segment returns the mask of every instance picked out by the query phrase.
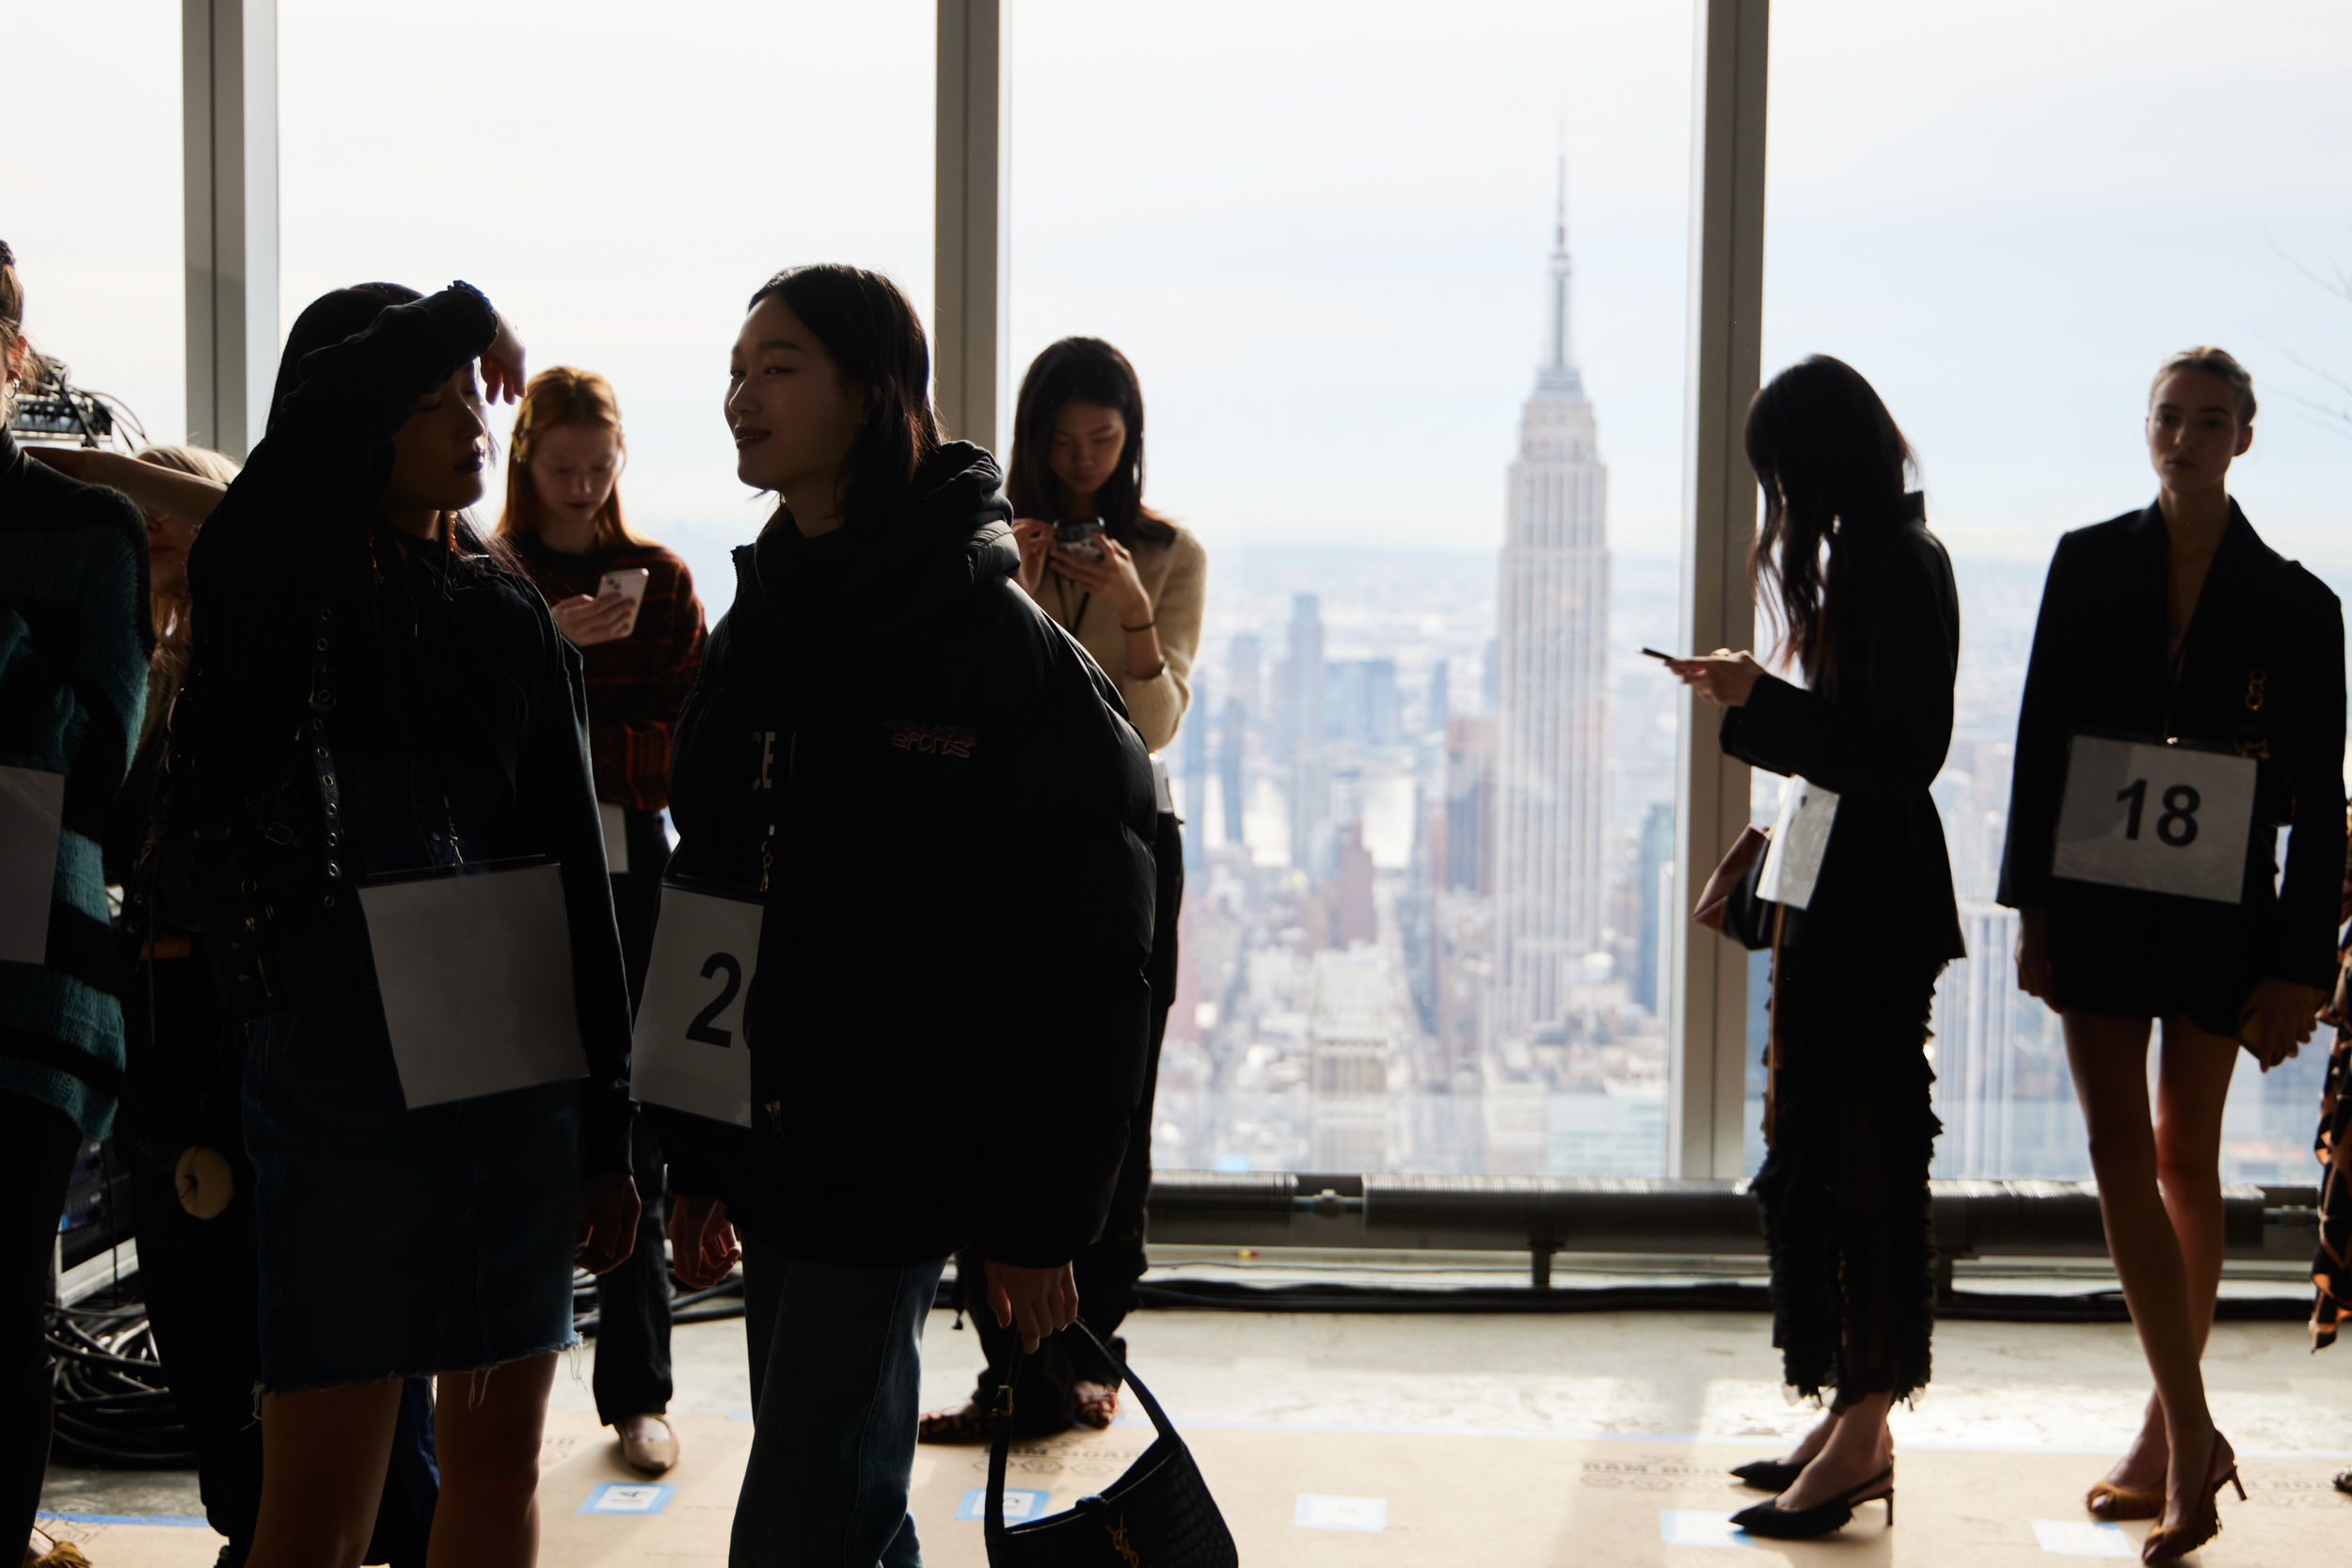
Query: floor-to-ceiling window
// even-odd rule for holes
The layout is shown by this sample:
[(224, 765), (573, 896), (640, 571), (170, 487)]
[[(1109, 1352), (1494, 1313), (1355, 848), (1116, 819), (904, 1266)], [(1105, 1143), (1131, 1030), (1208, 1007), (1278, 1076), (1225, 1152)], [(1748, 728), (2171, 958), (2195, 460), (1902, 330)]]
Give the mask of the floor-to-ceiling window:
[[(892, 275), (928, 318), (931, 298), (933, 8), (922, 0), (864, 0), (856, 6), (736, 0), (673, 8), (618, 4), (481, 6), (462, 0), (421, 0), (393, 13), (321, 0), (279, 0), (284, 321), (327, 288), (381, 277), (429, 290), (458, 277), (477, 284), (519, 325), (534, 368), (562, 364), (597, 371), (614, 383), (630, 449), (622, 486), (632, 528), (680, 551), (714, 620), (734, 595), (727, 549), (753, 537), (771, 508), (735, 481), (733, 450), (721, 414), (726, 359), (747, 297), (775, 269), (818, 260), (852, 262)], [(501, 441), (512, 415), (492, 418)]]
[[(1944, 975), (1936, 1007), (1940, 1176), (2087, 1175), (2083, 1136), (2055, 1017), (2013, 987), (2014, 916), (1994, 905), (2017, 704), (2047, 557), (2059, 532), (2145, 506), (2155, 492), (2141, 426), (2153, 371), (2168, 353), (2197, 343), (2219, 343), (2250, 366), (2263, 404), (2255, 445), (2232, 471), (2231, 488), (2265, 538), (2340, 589), (2352, 588), (2352, 536), (2343, 525), (2342, 483), (2352, 455), (2351, 207), (2341, 167), (2352, 9), (2316, 3), (2219, 9), (2169, 2), (1891, 8), (1856, 0), (1778, 0), (1772, 14), (1764, 373), (1814, 351), (1848, 359), (1874, 382), (1917, 451), (1931, 524), (1954, 556), (1964, 631), (1956, 735), (1936, 795), (1949, 842), (1971, 956)], [(2254, 1181), (2307, 1180), (2322, 1053), (2311, 1052), (2266, 1076), (2242, 1057), (2225, 1121), (2224, 1175)]]
[(1486, 2), (1437, 11), (1330, 5), (1152, 4), (1110, 8), (1025, 0), (1011, 12), (1010, 360), (1015, 384), (1038, 351), (1066, 334), (1107, 338), (1135, 362), (1149, 407), (1149, 499), (1206, 543), (1211, 590), (1184, 727), (1166, 752), (1191, 834), (1182, 984), (1161, 1076), (1153, 1150), (1161, 1165), (1230, 1169), (1658, 1174), (1666, 1149), (1661, 979), (1682, 923), (1661, 918), (1660, 867), (1671, 851), (1673, 693), (1640, 648), (1676, 636), (1692, 67), (1690, 8)]
[(66, 364), (74, 386), (112, 395), (139, 420), (151, 441), (179, 441), (184, 427), (180, 8), (170, 0), (118, 0), (103, 7), (103, 29), (94, 26), (96, 7), (13, 7), (7, 19), (7, 86), (0, 95), (9, 124), (0, 184), (0, 237), (14, 249), (26, 293), (26, 333), (37, 350)]

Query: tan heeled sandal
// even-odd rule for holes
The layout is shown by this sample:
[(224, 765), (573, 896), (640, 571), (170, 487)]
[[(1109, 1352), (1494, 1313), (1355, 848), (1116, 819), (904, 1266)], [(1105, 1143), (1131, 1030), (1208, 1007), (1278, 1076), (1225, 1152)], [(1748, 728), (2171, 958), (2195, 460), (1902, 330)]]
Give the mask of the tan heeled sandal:
[(2217, 1537), (2222, 1528), (2218, 1511), (2218, 1494), (2224, 1485), (2233, 1486), (2241, 1502), (2248, 1497), (2239, 1476), (2234, 1452), (2227, 1439), (2216, 1431), (2210, 1453), (2205, 1489), (2195, 1511), (2169, 1528), (2160, 1524), (2152, 1529), (2142, 1544), (2141, 1560), (2145, 1565), (2172, 1561), (2194, 1552)]
[(2164, 1502), (2163, 1489), (2143, 1490), (2125, 1487), (2103, 1481), (2091, 1486), (2085, 1498), (2085, 1509), (2100, 1520), (2117, 1521), (2161, 1517)]
[(989, 1443), (996, 1431), (996, 1418), (971, 1401), (962, 1405), (950, 1409), (924, 1413), (918, 1419), (918, 1443), (939, 1445), (968, 1445)]

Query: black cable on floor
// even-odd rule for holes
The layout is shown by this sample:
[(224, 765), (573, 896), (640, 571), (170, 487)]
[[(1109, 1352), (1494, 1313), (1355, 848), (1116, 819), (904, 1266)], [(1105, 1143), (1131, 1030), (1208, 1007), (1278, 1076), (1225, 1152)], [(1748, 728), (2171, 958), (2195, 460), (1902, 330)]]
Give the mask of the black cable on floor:
[(53, 1378), (54, 1419), (53, 1462), (105, 1469), (138, 1470), (192, 1468), (198, 1457), (163, 1375), (144, 1303), (129, 1301), (102, 1306), (52, 1307), (46, 1325), (46, 1344), (55, 1363)]

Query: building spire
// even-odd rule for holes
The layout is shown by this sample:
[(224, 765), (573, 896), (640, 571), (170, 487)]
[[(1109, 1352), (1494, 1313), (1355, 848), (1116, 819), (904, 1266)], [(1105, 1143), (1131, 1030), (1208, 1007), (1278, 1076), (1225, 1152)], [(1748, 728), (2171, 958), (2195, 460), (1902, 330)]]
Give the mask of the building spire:
[(1565, 228), (1565, 206), (1567, 167), (1565, 148), (1559, 157), (1555, 239), (1555, 252), (1565, 255), (1566, 247)]
[(1565, 221), (1567, 162), (1564, 148), (1559, 159), (1554, 247), (1549, 260), (1544, 362), (1539, 370), (1536, 393), (1582, 397), (1582, 390), (1573, 350), (1570, 318), (1570, 289), (1572, 267), (1567, 245)]

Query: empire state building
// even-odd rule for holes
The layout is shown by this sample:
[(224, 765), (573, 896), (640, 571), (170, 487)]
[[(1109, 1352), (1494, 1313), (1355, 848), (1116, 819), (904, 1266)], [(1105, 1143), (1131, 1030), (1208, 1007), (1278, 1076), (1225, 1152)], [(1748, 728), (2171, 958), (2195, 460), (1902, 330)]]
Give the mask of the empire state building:
[(1596, 420), (1573, 355), (1570, 327), (1570, 259), (1565, 239), (1564, 171), (1562, 204), (1549, 270), (1545, 358), (1521, 415), (1518, 456), (1509, 468), (1507, 531), (1500, 565), (1498, 752), (1495, 878), (1497, 962), (1491, 1024), (1498, 1039), (1565, 1019), (1581, 960), (1601, 946), (1606, 646), (1611, 565), (1606, 538), (1606, 470), (1597, 459)]

